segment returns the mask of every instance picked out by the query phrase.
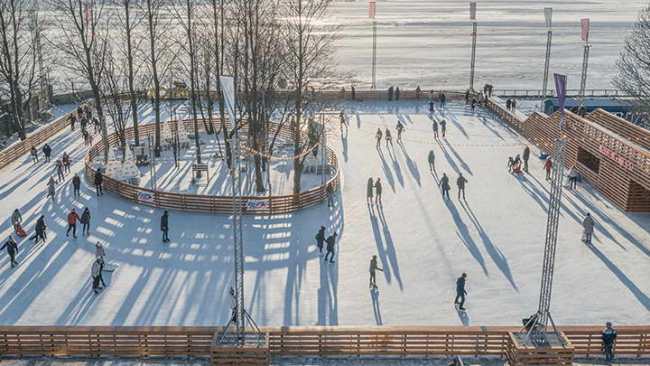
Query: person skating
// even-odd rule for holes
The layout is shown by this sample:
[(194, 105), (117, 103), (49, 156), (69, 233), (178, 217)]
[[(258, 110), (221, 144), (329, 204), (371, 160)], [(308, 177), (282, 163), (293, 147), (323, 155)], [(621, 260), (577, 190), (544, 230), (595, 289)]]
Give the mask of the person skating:
[(386, 146), (388, 149), (390, 143), (391, 147), (393, 145), (392, 140), (392, 136), (389, 129), (387, 128), (386, 127), (385, 134), (385, 138)]
[(103, 245), (99, 242), (97, 242), (95, 246), (95, 251), (96, 259), (100, 259), (101, 258), (103, 260), (106, 254)]
[(475, 98), (472, 98), (471, 103), (471, 109), (472, 113), (475, 113), (476, 106), (477, 102)]
[(443, 173), (443, 175), (440, 181), (439, 185), (441, 189), (443, 200), (445, 197), (449, 200), (449, 189), (450, 191), (449, 179), (446, 174), (447, 173)]
[(549, 181), (551, 180), (551, 175), (553, 164), (551, 158), (549, 157), (546, 161), (544, 165), (544, 168), (546, 172), (546, 180)]
[(334, 206), (334, 189), (332, 184), (327, 184), (326, 188), (327, 202), (328, 208)]
[(82, 235), (88, 236), (89, 234), (90, 223), (91, 219), (91, 215), (88, 207), (86, 207), (82, 213), (80, 220), (82, 224)]
[(383, 135), (382, 131), (379, 127), (376, 133), (376, 148), (379, 149), (380, 149), (380, 145)]
[(433, 150), (430, 150), (429, 154), (428, 155), (428, 161), (429, 167), (431, 172), (435, 172), (435, 155)]
[(429, 102), (429, 113), (432, 114), (435, 112), (435, 108), (434, 105), (435, 105), (433, 100), (432, 98)]
[(162, 232), (162, 241), (164, 242), (168, 242), (170, 241), (168, 235), (169, 228), (168, 224), (169, 224), (168, 220), (169, 220), (168, 216), (168, 212), (166, 209), (161, 217), (161, 221), (160, 228)]
[(40, 238), (43, 242), (45, 242), (47, 238), (46, 233), (46, 229), (47, 227), (45, 223), (45, 219), (43, 215), (41, 215), (37, 221), (36, 225), (35, 226), (35, 233), (31, 238), (30, 236), (30, 240), (34, 240), (34, 244), (38, 244)]
[(95, 294), (98, 294), (100, 289), (100, 282), (103, 280), (101, 272), (102, 272), (102, 260), (98, 258), (93, 262), (91, 269), (92, 287)]
[(73, 115), (71, 115), (69, 119), (70, 127), (71, 127), (71, 131), (74, 131), (75, 129), (76, 117)]
[(33, 145), (30, 150), (30, 154), (32, 159), (32, 162), (35, 163), (39, 162), (38, 153), (38, 151)]
[(512, 156), (509, 156), (508, 159), (507, 165), (509, 174), (510, 173), (513, 173), (513, 169), (515, 162)]
[(466, 310), (464, 307), (465, 297), (467, 293), (467, 292), (465, 288), (467, 275), (468, 274), (464, 273), (457, 279), (456, 284), (456, 297), (454, 301), (454, 305), (458, 304), (459, 305), (458, 309), (462, 311)]
[(400, 97), (400, 91), (399, 87), (396, 87), (395, 92), (395, 100), (398, 101), (399, 101)]
[(607, 322), (606, 327), (602, 332), (601, 336), (602, 342), (602, 347), (606, 362), (612, 362), (614, 358), (614, 347), (615, 341), (617, 337), (617, 332), (613, 327), (611, 322)]
[(377, 288), (376, 281), (376, 272), (377, 270), (383, 272), (383, 268), (378, 267), (377, 259), (377, 255), (373, 255), (370, 262), (369, 271), (370, 276), (369, 283), (369, 287), (372, 288)]
[(372, 177), (369, 177), (367, 183), (367, 203), (371, 205), (373, 204), (373, 191), (374, 185)]
[(458, 189), (458, 197), (459, 201), (461, 198), (461, 192), (462, 194), (462, 199), (465, 200), (465, 185), (468, 181), (467, 180), (462, 174), (463, 173), (459, 173), (459, 176), (456, 181)]
[(23, 219), (19, 209), (15, 209), (12, 214), (11, 217), (11, 222), (12, 226), (16, 231), (16, 227), (20, 225), (21, 225)]
[(18, 247), (16, 242), (14, 240), (10, 234), (9, 237), (7, 241), (0, 247), (0, 251), (1, 251), (6, 248), (8, 254), (10, 258), (11, 268), (14, 268), (18, 263), (15, 258), (18, 251)]
[(56, 187), (56, 183), (53, 177), (50, 177), (50, 178), (47, 184), (48, 189), (47, 198), (51, 197), (53, 202), (55, 201)]
[(465, 97), (464, 95), (465, 101), (465, 105), (468, 105), (469, 104), (470, 96), (470, 90), (468, 90), (470, 89), (466, 90)]
[(515, 99), (514, 98), (511, 102), (511, 107), (512, 111), (515, 111), (516, 109), (516, 105), (517, 103)]
[(50, 158), (52, 150), (49, 144), (45, 143), (43, 147), (42, 148), (43, 153), (45, 157), (45, 161), (48, 162), (50, 162)]
[(63, 182), (65, 178), (64, 177), (63, 164), (61, 160), (57, 160), (55, 164), (56, 164), (57, 182)]
[(568, 176), (569, 189), (575, 190), (577, 187), (577, 183), (579, 176), (579, 174), (575, 166), (575, 165), (571, 167), (569, 171)]
[(398, 120), (396, 127), (397, 133), (397, 142), (400, 143), (402, 142), (401, 136), (404, 129), (404, 127), (400, 120), (399, 122)]
[(73, 195), (75, 198), (79, 197), (80, 193), (80, 186), (81, 182), (80, 178), (76, 173), (72, 179), (73, 191)]
[(583, 241), (587, 244), (591, 244), (594, 227), (595, 224), (593, 219), (590, 214), (588, 212), (582, 223), (583, 229)]
[(103, 195), (103, 187), (102, 189), (103, 181), (103, 175), (99, 168), (98, 168), (95, 173), (94, 178), (94, 182), (97, 196), (99, 196)]
[(340, 113), (339, 118), (340, 116), (340, 128), (342, 132), (343, 128), (343, 127), (348, 128), (347, 120), (346, 119), (343, 110), (341, 110)]
[(441, 130), (442, 136), (444, 139), (446, 136), (446, 120), (443, 119), (440, 123)]
[(323, 247), (325, 240), (325, 227), (321, 226), (315, 237), (316, 241), (317, 247), (321, 256), (322, 256), (323, 251)]
[(382, 190), (383, 192), (382, 184), (380, 178), (377, 178), (375, 184), (374, 183), (375, 193), (375, 203), (378, 205), (382, 205)]
[(71, 230), (72, 230), (73, 236), (76, 240), (76, 223), (80, 218), (76, 212), (74, 208), (68, 213), (67, 220), (68, 225), (66, 233), (66, 237), (68, 237)]
[(511, 99), (507, 99), (506, 102), (506, 108), (509, 112), (511, 109)]
[(522, 156), (524, 164), (523, 170), (526, 172), (528, 172), (528, 163), (530, 156), (530, 148), (527, 146), (526, 146), (523, 151)]
[(393, 90), (394, 90), (393, 86), (390, 86), (388, 89), (388, 101), (392, 101), (393, 99)]
[(438, 139), (439, 138), (438, 129), (438, 123), (435, 119), (434, 121), (433, 119), (432, 126), (434, 137), (434, 139)]
[(446, 104), (446, 96), (444, 92), (441, 92), (440, 95), (439, 100), (440, 98), (440, 104), (441, 108), (444, 108)]
[(62, 156), (62, 162), (65, 175), (66, 174), (70, 172), (70, 168), (71, 164), (70, 158), (66, 151), (64, 152)]
[(329, 255), (330, 259), (330, 263), (334, 263), (335, 247), (336, 240), (337, 236), (336, 232), (326, 238), (326, 254), (324, 258), (325, 261), (327, 261)]

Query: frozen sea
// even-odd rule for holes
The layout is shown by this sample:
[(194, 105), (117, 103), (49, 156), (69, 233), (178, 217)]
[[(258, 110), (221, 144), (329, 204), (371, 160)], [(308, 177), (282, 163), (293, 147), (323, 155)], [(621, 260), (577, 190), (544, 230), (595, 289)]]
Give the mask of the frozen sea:
[[(488, 82), (501, 89), (512, 88), (541, 89), (546, 41), (543, 7), (553, 7), (553, 39), (551, 72), (568, 73), (569, 88), (578, 88), (583, 54), (583, 43), (580, 39), (580, 18), (591, 18), (592, 28), (588, 88), (612, 88), (611, 81), (616, 73), (616, 62), (625, 37), (633, 25), (641, 8), (649, 4), (645, 0), (579, 0), (575, 1), (557, 0), (542, 1), (530, 0), (478, 0), (477, 86)], [(468, 87), (471, 46), (471, 26), (467, 0), (377, 0), (377, 79), (378, 89), (393, 85), (414, 87), (418, 85), (451, 89), (464, 89)], [(367, 0), (334, 2), (332, 15), (327, 21), (342, 24), (342, 38), (338, 40), (335, 55), (339, 70), (362, 85), (368, 86), (371, 78), (372, 28), (368, 17)]]

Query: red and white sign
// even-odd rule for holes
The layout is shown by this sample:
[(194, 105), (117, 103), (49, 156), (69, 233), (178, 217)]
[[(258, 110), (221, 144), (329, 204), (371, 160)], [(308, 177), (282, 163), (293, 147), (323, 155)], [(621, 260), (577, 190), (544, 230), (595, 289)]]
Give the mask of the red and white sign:
[(588, 42), (590, 29), (590, 19), (588, 18), (585, 18), (581, 19), (581, 38), (584, 42)]
[(601, 145), (599, 147), (599, 152), (604, 156), (612, 160), (622, 167), (630, 171), (632, 171), (634, 167), (633, 163), (605, 146)]
[(470, 20), (476, 20), (476, 16), (477, 6), (476, 2), (470, 2)]
[(251, 200), (253, 199), (246, 201), (246, 208), (255, 210), (256, 209), (260, 209), (269, 208), (269, 200)]
[(369, 17), (370, 19), (374, 19), (376, 15), (376, 0), (369, 0), (368, 5), (368, 11)]
[(154, 193), (145, 191), (138, 191), (137, 196), (137, 201), (140, 202), (150, 204), (155, 204), (155, 202)]

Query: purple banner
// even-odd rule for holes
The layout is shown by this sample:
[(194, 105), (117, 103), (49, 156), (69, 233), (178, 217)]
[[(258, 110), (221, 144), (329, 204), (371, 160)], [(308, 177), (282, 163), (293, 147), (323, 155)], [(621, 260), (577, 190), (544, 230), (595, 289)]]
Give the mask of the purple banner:
[(555, 86), (559, 104), (559, 109), (562, 113), (564, 111), (566, 98), (566, 91), (567, 79), (566, 75), (554, 74)]

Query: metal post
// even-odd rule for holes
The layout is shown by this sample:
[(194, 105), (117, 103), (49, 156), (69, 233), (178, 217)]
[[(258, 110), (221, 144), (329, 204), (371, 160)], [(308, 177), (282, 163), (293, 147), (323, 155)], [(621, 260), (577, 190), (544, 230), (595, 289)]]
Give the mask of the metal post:
[(470, 91), (474, 91), (475, 66), (476, 51), (477, 31), (477, 22), (475, 21), (473, 22), (472, 41), (471, 66), (470, 73), (470, 83), (469, 87)]
[(587, 78), (588, 66), (590, 49), (591, 45), (587, 42), (585, 42), (583, 54), (582, 70), (579, 94), (579, 108), (583, 107), (584, 103)]
[(372, 60), (372, 76), (371, 89), (376, 89), (376, 60), (377, 38), (377, 28), (376, 21), (373, 17), (373, 39)]
[(327, 148), (325, 122), (325, 115), (321, 111), (321, 148), (320, 146), (321, 154), (321, 187), (326, 183), (327, 179), (326, 169), (327, 165)]
[(550, 61), (552, 41), (552, 23), (551, 19), (552, 13), (552, 8), (545, 8), (546, 25), (548, 29), (547, 33), (547, 37), (546, 50), (544, 71), (543, 84), (542, 90), (540, 111), (544, 112), (544, 103), (547, 96), (548, 77), (550, 65)]

